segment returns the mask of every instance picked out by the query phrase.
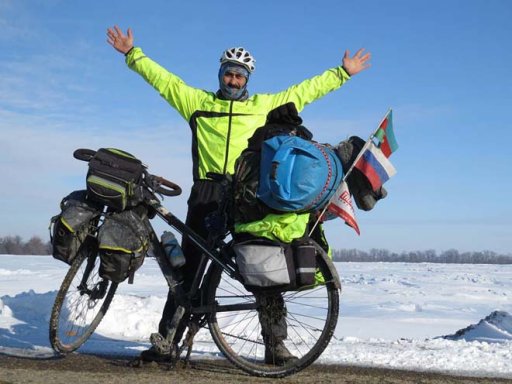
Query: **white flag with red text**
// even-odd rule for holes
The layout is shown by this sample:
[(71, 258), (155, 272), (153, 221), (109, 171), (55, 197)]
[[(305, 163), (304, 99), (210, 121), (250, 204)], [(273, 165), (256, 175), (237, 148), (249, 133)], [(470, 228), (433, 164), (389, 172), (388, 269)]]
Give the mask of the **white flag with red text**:
[(355, 212), (352, 203), (352, 198), (346, 181), (343, 181), (338, 188), (336, 192), (332, 197), (328, 204), (327, 209), (330, 213), (336, 215), (340, 217), (344, 220), (346, 224), (353, 228), (359, 236), (360, 232), (355, 215)]

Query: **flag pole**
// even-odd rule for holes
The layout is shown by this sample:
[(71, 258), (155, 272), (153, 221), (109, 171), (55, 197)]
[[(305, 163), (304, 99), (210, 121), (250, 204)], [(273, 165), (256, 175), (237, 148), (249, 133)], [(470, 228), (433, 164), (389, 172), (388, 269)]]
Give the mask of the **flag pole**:
[[(364, 153), (370, 144), (372, 140), (384, 121), (392, 110), (390, 107), (379, 123), (377, 127), (370, 136), (352, 163), (349, 169), (342, 179), (341, 183), (345, 182), (357, 163)], [(311, 236), (313, 232), (319, 223), (321, 218), (325, 213), (329, 205), (329, 201), (322, 210), (311, 230), (308, 236)]]
[(382, 124), (386, 119), (389, 114), (392, 110), (390, 107), (384, 116), (381, 120), (377, 127), (370, 136), (360, 151), (347, 172), (344, 176), (342, 181), (346, 181), (345, 180), (349, 175), (352, 171), (355, 166), (364, 153), (364, 151), (369, 147), (370, 143), (381, 126)]

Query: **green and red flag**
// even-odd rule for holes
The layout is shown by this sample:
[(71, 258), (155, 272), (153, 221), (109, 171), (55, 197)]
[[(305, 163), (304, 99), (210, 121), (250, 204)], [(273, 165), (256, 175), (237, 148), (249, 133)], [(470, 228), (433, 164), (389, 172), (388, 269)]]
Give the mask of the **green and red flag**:
[(388, 157), (399, 148), (395, 138), (393, 130), (392, 115), (392, 110), (389, 111), (382, 121), (375, 133), (374, 136), (378, 141), (377, 147), (380, 149), (386, 158), (390, 158)]

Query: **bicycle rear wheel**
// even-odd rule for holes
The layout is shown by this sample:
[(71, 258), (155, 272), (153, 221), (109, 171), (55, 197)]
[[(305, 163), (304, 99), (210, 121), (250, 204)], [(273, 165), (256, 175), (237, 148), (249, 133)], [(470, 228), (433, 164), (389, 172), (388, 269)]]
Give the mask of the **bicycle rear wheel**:
[(282, 365), (265, 364), (265, 345), (258, 313), (258, 304), (254, 294), (246, 290), (241, 283), (231, 278), (216, 265), (210, 266), (207, 294), (207, 303), (216, 309), (207, 316), (211, 335), (221, 352), (233, 363), (251, 375), (271, 377), (283, 377), (302, 370), (315, 361), (326, 348), (334, 332), (337, 323), (339, 311), (339, 283), (337, 275), (332, 264), (323, 251), (318, 246), (317, 259), (317, 267), (324, 281), (309, 289), (282, 293), (286, 310), (287, 337), (284, 341), (285, 346), (297, 359)]
[(98, 272), (100, 262), (95, 244), (91, 241), (82, 246), (64, 279), (57, 294), (51, 314), (49, 333), (51, 345), (54, 350), (61, 353), (67, 353), (75, 351), (89, 338), (101, 321), (107, 311), (119, 284), (101, 278)]

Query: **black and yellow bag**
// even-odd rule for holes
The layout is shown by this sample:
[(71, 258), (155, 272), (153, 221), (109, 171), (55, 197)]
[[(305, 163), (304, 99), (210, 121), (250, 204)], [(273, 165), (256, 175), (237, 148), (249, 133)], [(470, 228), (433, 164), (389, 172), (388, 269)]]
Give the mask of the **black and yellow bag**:
[(95, 202), (87, 198), (87, 194), (85, 190), (74, 191), (63, 199), (60, 204), (61, 212), (52, 218), (50, 224), (50, 235), (52, 247), (52, 256), (71, 265), (87, 236), (91, 231), (91, 227), (95, 225), (103, 209), (103, 205)]
[(101, 261), (99, 271), (100, 277), (119, 283), (123, 281), (131, 275), (142, 265), (149, 246), (149, 223), (146, 212), (142, 209), (131, 209), (120, 212), (116, 212), (106, 215), (105, 219), (98, 232), (98, 246)]
[(144, 170), (144, 166), (141, 161), (129, 153), (118, 149), (110, 148), (100, 148), (89, 161), (89, 169), (86, 180), (87, 186), (87, 191), (90, 198), (102, 203), (117, 211), (121, 211), (127, 208), (135, 206), (141, 202), (143, 197), (143, 189), (142, 185)]

